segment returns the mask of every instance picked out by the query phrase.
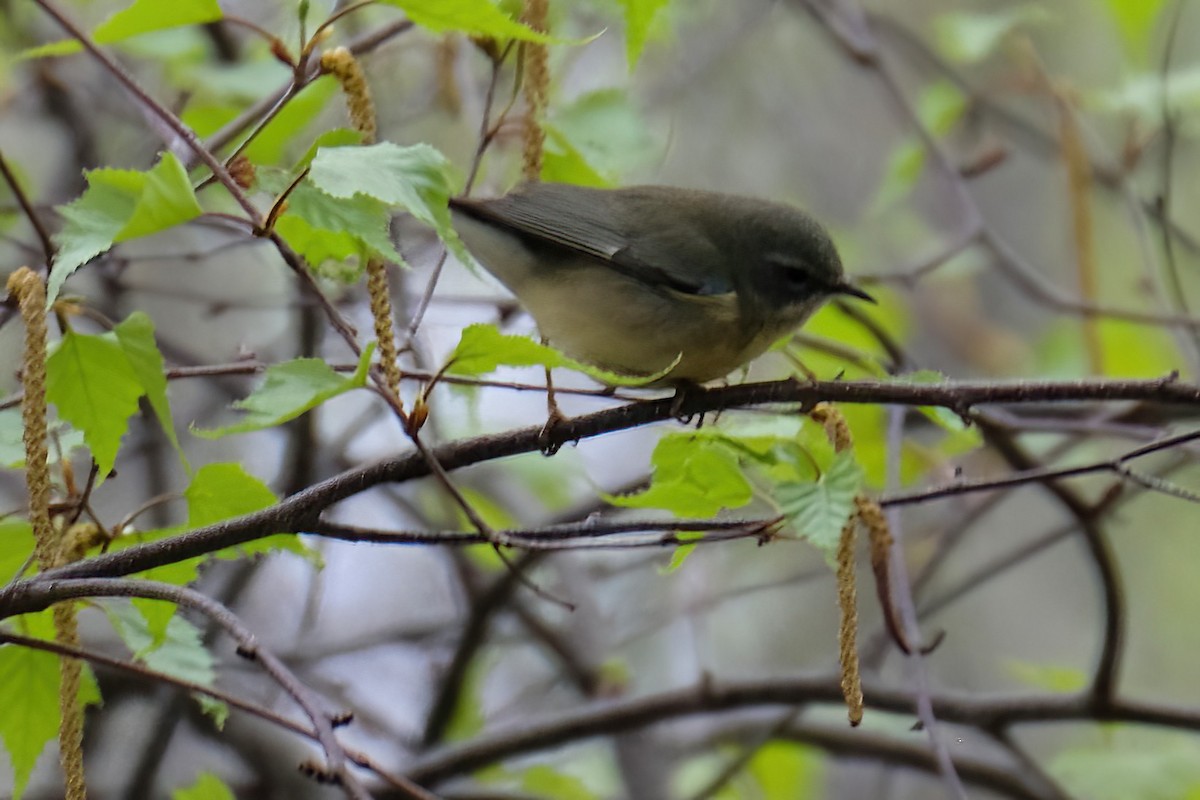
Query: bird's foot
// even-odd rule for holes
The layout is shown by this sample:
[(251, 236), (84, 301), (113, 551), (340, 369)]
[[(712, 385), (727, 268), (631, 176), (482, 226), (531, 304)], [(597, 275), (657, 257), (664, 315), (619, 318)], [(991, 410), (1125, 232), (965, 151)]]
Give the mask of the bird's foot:
[(682, 381), (676, 384), (676, 391), (672, 399), (670, 410), (671, 416), (678, 420), (682, 425), (690, 425), (695, 418), (697, 430), (703, 425), (706, 411), (702, 409), (698, 411), (693, 410), (697, 401), (705, 392), (704, 388), (698, 384), (688, 381)]

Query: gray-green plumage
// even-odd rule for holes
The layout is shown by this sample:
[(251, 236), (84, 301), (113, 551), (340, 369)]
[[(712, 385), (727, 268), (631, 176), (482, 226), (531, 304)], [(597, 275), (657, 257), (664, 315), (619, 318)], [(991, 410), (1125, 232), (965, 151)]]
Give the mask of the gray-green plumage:
[(654, 374), (681, 358), (664, 383), (713, 381), (751, 360), (800, 324), (825, 300), (837, 293), (868, 297), (845, 280), (839, 256), (827, 232), (807, 214), (790, 206), (748, 197), (661, 186), (644, 186), (607, 190), (534, 182), (496, 200), (452, 200), (454, 226), (477, 260), (515, 294), (537, 322), (543, 335), (573, 357), (611, 370), (633, 374)]

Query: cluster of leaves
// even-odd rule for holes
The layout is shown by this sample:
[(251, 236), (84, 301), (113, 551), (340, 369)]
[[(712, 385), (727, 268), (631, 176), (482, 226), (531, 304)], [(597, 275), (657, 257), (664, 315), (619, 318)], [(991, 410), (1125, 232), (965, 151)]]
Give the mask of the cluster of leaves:
[[(297, 92), (241, 152), (256, 165), (256, 191), (270, 197), (287, 191), (287, 203), (271, 229), (317, 270), (351, 280), (367, 256), (403, 263), (389, 235), (390, 218), (401, 211), (432, 227), (456, 258), (471, 262), (449, 223), (448, 200), (460, 185), (456, 168), (429, 144), (361, 146), (357, 133), (337, 129), (304, 139), (309, 126), (336, 98), (333, 80), (319, 77)], [(704, 429), (664, 435), (652, 455), (653, 482), (639, 494), (607, 498), (616, 507), (664, 509), (680, 516), (706, 517), (762, 502), (788, 521), (791, 532), (830, 555), (862, 485), (883, 483), (885, 415), (883, 409), (857, 408), (845, 411), (861, 442), (853, 452), (834, 453), (820, 428), (796, 416), (748, 422), (735, 416)], [(145, 398), (188, 474), (186, 522), (157, 531), (113, 531), (112, 551), (269, 507), (278, 500), (267, 486), (235, 463), (217, 463), (191, 469), (171, 413), (165, 368), (150, 317), (135, 312), (104, 334), (68, 331), (56, 342), (47, 364), (49, 397), (62, 421), (55, 433), (62, 457), (85, 445), (102, 482), (117, 463), (131, 416)], [(86, 173), (87, 191), (58, 210), (63, 221), (48, 287), (50, 303), (69, 313), (62, 291), (72, 274), (115, 245), (167, 231), (230, 206), (220, 187), (197, 190), (206, 173), (166, 151), (149, 170), (99, 168)], [(605, 186), (654, 147), (623, 92), (605, 88), (552, 108), (546, 121), (546, 179)], [(55, 657), (35, 651), (0, 647), (0, 733), (13, 763), (15, 796), (22, 792), (37, 758), (58, 727)], [(318, 359), (297, 359), (269, 367), (259, 388), (234, 406), (245, 414), (228, 426), (190, 431), (208, 439), (275, 427), (367, 383), (373, 345), (366, 346), (352, 374), (340, 374)], [(110, 622), (138, 659), (156, 669), (210, 686), (215, 672), (198, 630), (164, 603), (104, 604)], [(585, 366), (527, 338), (504, 336), (491, 326), (471, 326), (446, 364), (448, 373), (479, 376), (506, 365), (577, 369), (608, 385), (637, 385), (662, 376), (631, 379)], [(223, 18), (216, 0), (136, 0), (90, 31), (95, 42), (154, 52), (153, 36)], [(426, 29), (501, 40), (564, 42), (532, 30), (490, 0), (383, 0)], [(1146, 60), (1148, 34), (1164, 4), (1159, 0), (1108, 0), (1132, 57), (1146, 68), (1121, 87), (1089, 98), (1097, 108), (1147, 115), (1159, 113), (1161, 79)], [(988, 15), (966, 12), (942, 16), (937, 32), (947, 58), (973, 63), (992, 57), (1012, 33), (1053, 22), (1053, 14), (1031, 4)], [(176, 76), (193, 98), (181, 119), (202, 137), (214, 132), (259, 98), (246, 95), (245, 72), (234, 79), (178, 63)], [(875, 344), (833, 307), (811, 322), (809, 332), (861, 351), (865, 367), (849, 367), (814, 348), (801, 348), (804, 361), (822, 375), (877, 375)], [(764, 797), (788, 797), (817, 770), (805, 750), (775, 744), (758, 752), (747, 771)], [(927, 150), (914, 138), (901, 144), (891, 158), (878, 197), (879, 208), (890, 207), (912, 190), (926, 166)], [(942, 439), (923, 448), (906, 442), (905, 477), (978, 444), (976, 435), (935, 413)], [(929, 131), (946, 136), (962, 120), (968, 105), (963, 92), (939, 82), (923, 91), (918, 110)], [(620, 0), (630, 67), (638, 62), (668, 0)], [(18, 577), (33, 547), (28, 522), (9, 519), (0, 524), (0, 582)], [(536, 768), (503, 779), (517, 788), (563, 796), (588, 796), (561, 774)], [(11, 409), (0, 414), (0, 449), (7, 466), (20, 467), (20, 417)], [(1171, 102), (1185, 105), (1200, 99), (1200, 75), (1193, 66), (1171, 76)], [(200, 558), (154, 570), (148, 577), (180, 585), (195, 579)], [(284, 550), (303, 552), (292, 537), (274, 537), (215, 557)], [(229, 794), (213, 776), (201, 776), (195, 785), (175, 793), (180, 800)], [(52, 639), (46, 613), (13, 619), (16, 632)], [(81, 50), (70, 38), (25, 52), (27, 58), (62, 56)], [(1164, 372), (1160, 365), (1145, 365), (1143, 347), (1112, 367), (1117, 373), (1136, 363), (1139, 374)], [(880, 316), (894, 332), (905, 328), (900, 304), (885, 298)], [(286, 77), (264, 48), (256, 73)], [(94, 681), (85, 682), (82, 699), (99, 700)], [(219, 723), (225, 710), (209, 702), (205, 707)], [(1061, 770), (1068, 777), (1079, 766), (1068, 759)], [(1129, 340), (1114, 326), (1113, 343)], [(299, 159), (286, 157), (296, 146), (304, 150)]]
[[(241, 151), (256, 166), (254, 191), (279, 195), (300, 175), (300, 182), (288, 190), (286, 208), (274, 221), (273, 230), (315, 269), (354, 280), (367, 256), (403, 264), (389, 234), (391, 217), (399, 210), (432, 227), (461, 262), (471, 261), (451, 227), (447, 201), (460, 182), (447, 159), (429, 144), (361, 146), (357, 132), (333, 129), (316, 136), (299, 159), (286, 164), (288, 149), (336, 98), (336, 83), (319, 77), (297, 91)], [(90, 334), (68, 328), (48, 355), (48, 398), (57, 410), (54, 457), (66, 459), (83, 446), (94, 461), (98, 487), (115, 467), (130, 418), (143, 398), (153, 411), (188, 476), (186, 522), (168, 529), (107, 531), (105, 548), (118, 550), (266, 508), (278, 501), (268, 487), (235, 463), (210, 463), (192, 471), (170, 410), (165, 366), (149, 316), (136, 311), (106, 333)], [(204, 168), (190, 170), (169, 150), (147, 170), (103, 168), (86, 171), (87, 188), (79, 198), (57, 209), (62, 220), (48, 286), (48, 306), (71, 321), (75, 302), (59, 298), (72, 274), (117, 244), (162, 233), (229, 206), (229, 198), (219, 187), (199, 193)], [(247, 72), (286, 79), (267, 51), (237, 75), (220, 75), (198, 66), (188, 47), (177, 47), (185, 27), (220, 21), (224, 13), (214, 0), (182, 0), (176, 3), (136, 0), (89, 31), (93, 41), (162, 59), (192, 98), (181, 119), (200, 136), (210, 135), (256, 100), (261, 80), (246, 80)], [(35, 650), (0, 647), (0, 735), (12, 760), (14, 796), (22, 793), (35, 762), (58, 728), (56, 657)], [(546, 177), (608, 185), (617, 178), (614, 153), (638, 126), (621, 93), (603, 90), (563, 106), (546, 125), (552, 141)], [(236, 423), (216, 429), (191, 428), (193, 435), (211, 438), (275, 427), (345, 392), (364, 387), (375, 344), (370, 343), (352, 374), (340, 375), (319, 359), (298, 359), (267, 368), (261, 387), (234, 407), (244, 413)], [(198, 630), (163, 602), (102, 603), (113, 628), (145, 666), (209, 686), (216, 674)], [(453, 32), (498, 40), (563, 41), (534, 31), (488, 0), (390, 0), (416, 24), (436, 33)], [(510, 336), (505, 356), (485, 352), (500, 339), (494, 329), (467, 331), (454, 359), (455, 371), (479, 373), (502, 363), (533, 363), (586, 370), (601, 380), (621, 380), (577, 363), (530, 340)], [(28, 571), (34, 539), (27, 520), (8, 519), (0, 531), (0, 581), (8, 582)], [(663, 0), (624, 1), (630, 67), (638, 60)], [(0, 446), (6, 467), (23, 467), (20, 412), (11, 408), (0, 413)], [(145, 572), (142, 577), (183, 585), (194, 579), (202, 559), (198, 558)], [(235, 557), (280, 550), (305, 552), (292, 536), (268, 538), (214, 557)], [(53, 639), (49, 612), (20, 616), (7, 623), (15, 633)], [(25, 51), (25, 59), (69, 56), (83, 50), (78, 39), (65, 39)], [(175, 795), (180, 798), (229, 794), (210, 774)], [(219, 726), (226, 712), (221, 705), (198, 698)], [(96, 684), (88, 677), (80, 698), (85, 702), (99, 702)], [(154, 36), (170, 38), (175, 46), (157, 49)]]

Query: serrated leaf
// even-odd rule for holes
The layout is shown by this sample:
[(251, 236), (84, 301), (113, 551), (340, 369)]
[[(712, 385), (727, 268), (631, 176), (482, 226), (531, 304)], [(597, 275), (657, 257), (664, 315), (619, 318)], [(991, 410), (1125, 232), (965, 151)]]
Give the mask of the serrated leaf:
[[(12, 798), (19, 800), (25, 789), (35, 764), (48, 742), (55, 738), (59, 726), (60, 710), (58, 699), (60, 674), (58, 657), (54, 654), (13, 645), (0, 646), (0, 735), (8, 752), (13, 776)], [(23, 615), (5, 623), (24, 635), (45, 639), (53, 639), (52, 612)], [(99, 702), (99, 693), (91, 669), (85, 664), (78, 699), (84, 706)]]
[(171, 152), (167, 151), (149, 171), (140, 174), (145, 175), (130, 216), (115, 238), (119, 242), (150, 235), (199, 216), (204, 211), (199, 205), (186, 171), (183, 166)]
[(803, 483), (781, 483), (775, 487), (774, 495), (794, 531), (802, 538), (815, 546), (833, 563), (841, 532), (854, 507), (854, 498), (861, 489), (863, 480), (862, 471), (850, 451), (836, 454), (832, 463), (817, 480)]
[(953, 12), (940, 14), (934, 21), (935, 38), (940, 51), (950, 59), (964, 63), (974, 63), (990, 55), (1009, 34), (1018, 29), (1045, 23), (1052, 15), (1040, 5), (1026, 4), (1012, 7), (993, 13)]
[(143, 388), (124, 350), (112, 334), (90, 335), (68, 331), (47, 362), (47, 399), (57, 407), (60, 416), (82, 431), (103, 478), (112, 470), (121, 439), (127, 430), (129, 417), (136, 412)]
[(59, 672), (58, 658), (51, 653), (7, 645), (0, 648), (0, 706), (5, 710), (0, 716), (0, 735), (8, 752), (13, 772), (13, 798), (20, 798), (28, 781), (34, 765), (45, 747), (56, 735), (60, 716), (58, 701)]
[(191, 622), (177, 615), (170, 616), (163, 632), (156, 630), (156, 621), (147, 619), (133, 603), (104, 603), (102, 607), (115, 630), (136, 659), (150, 668), (177, 678), (208, 687), (215, 686), (216, 674), (212, 654), (203, 646), (201, 633)]
[(652, 26), (659, 13), (671, 0), (618, 0), (624, 11), (626, 34), (626, 51), (629, 70), (633, 70), (643, 51)]
[(275, 495), (263, 482), (246, 472), (239, 463), (215, 463), (206, 465), (199, 469), (184, 493), (188, 506), (187, 528), (198, 528), (269, 507), (277, 501)]
[(377, 256), (392, 263), (405, 264), (404, 259), (392, 243), (390, 232), (392, 213), (385, 203), (363, 194), (341, 199), (320, 190), (306, 180), (300, 183), (288, 197), (287, 211), (276, 222), (276, 230), (316, 268), (327, 260), (341, 260), (354, 256)]
[(679, 516), (708, 517), (722, 510), (741, 507), (752, 499), (752, 487), (746, 478), (736, 453), (719, 440), (707, 436), (688, 434), (666, 434), (659, 440), (651, 457), (653, 473), (650, 485), (646, 490), (632, 495), (619, 496), (605, 495), (606, 502), (622, 507), (667, 509)]
[(480, 375), (494, 370), (501, 365), (522, 367), (541, 366), (552, 368), (566, 368), (582, 372), (603, 383), (615, 386), (644, 386), (667, 376), (678, 360), (666, 369), (649, 376), (632, 376), (615, 373), (576, 361), (549, 346), (543, 345), (528, 337), (502, 334), (494, 325), (474, 324), (463, 330), (459, 344), (449, 358), (446, 372), (461, 375)]
[(235, 800), (235, 796), (231, 789), (218, 777), (214, 773), (204, 772), (197, 776), (196, 781), (188, 787), (177, 789), (172, 792), (172, 800)]
[(144, 312), (136, 311), (112, 329), (124, 353), (168, 439), (177, 453), (186, 470), (191, 470), (176, 433), (170, 409), (164, 361), (156, 343), (153, 321)]
[[(248, 473), (238, 463), (217, 463), (207, 465), (198, 471), (184, 494), (188, 504), (188, 528), (197, 528), (264, 509), (274, 505), (277, 499), (268, 486), (256, 477)], [(215, 553), (216, 557), (230, 559), (242, 556), (283, 550), (308, 558), (308, 550), (295, 535), (285, 533), (262, 538)]]
[(57, 209), (66, 223), (54, 238), (59, 249), (54, 262), (47, 288), (47, 307), (53, 303), (66, 279), (78, 268), (97, 255), (107, 250), (115, 243), (156, 233), (199, 216), (202, 212), (183, 166), (173, 154), (166, 151), (155, 166), (144, 172), (104, 168), (87, 172), (88, 189), (76, 200)]
[(448, 202), (457, 182), (452, 165), (441, 152), (426, 144), (402, 146), (382, 141), (374, 146), (321, 147), (311, 162), (309, 179), (318, 189), (339, 199), (363, 195), (404, 210), (420, 221), (432, 227), (450, 250), (462, 263), (471, 264), (473, 260), (452, 226)]
[(455, 31), (472, 35), (537, 42), (545, 44), (558, 43), (565, 41), (536, 31), (508, 16), (491, 0), (380, 0), (385, 4), (401, 9), (413, 23), (439, 33)]
[(215, 429), (192, 428), (193, 433), (203, 438), (214, 439), (233, 434), (259, 430), (276, 426), (295, 418), (336, 396), (365, 385), (369, 363), (376, 345), (373, 341), (364, 349), (355, 372), (348, 376), (337, 373), (322, 360), (315, 358), (299, 358), (267, 368), (263, 383), (249, 396), (234, 403), (234, 407), (248, 412), (239, 423)]

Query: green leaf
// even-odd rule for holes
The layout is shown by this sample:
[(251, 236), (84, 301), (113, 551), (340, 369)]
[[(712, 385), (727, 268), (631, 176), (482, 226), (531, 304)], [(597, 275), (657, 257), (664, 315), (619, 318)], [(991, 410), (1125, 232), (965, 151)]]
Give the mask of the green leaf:
[(546, 44), (559, 43), (563, 41), (534, 30), (508, 16), (492, 0), (381, 0), (385, 4), (401, 9), (413, 23), (439, 33), (454, 31), (472, 35), (493, 37), (503, 39), (509, 38)]
[[(0, 738), (8, 752), (13, 774), (12, 797), (17, 800), (21, 797), (35, 764), (48, 742), (56, 737), (60, 719), (58, 697), (60, 673), (58, 657), (54, 654), (13, 645), (3, 645), (0, 649)], [(45, 639), (52, 639), (54, 634), (50, 611), (16, 617), (6, 625), (25, 635)], [(99, 702), (99, 694), (92, 671), (85, 665), (78, 700), (85, 705)]]
[(541, 177), (543, 181), (567, 183), (582, 186), (602, 188), (611, 188), (617, 184), (616, 178), (608, 174), (603, 174), (589, 162), (585, 154), (570, 141), (566, 134), (549, 122), (542, 126), (546, 136), (544, 147)]
[(643, 51), (652, 26), (659, 13), (671, 0), (618, 0), (624, 11), (626, 30), (626, 48), (628, 65), (630, 70), (635, 67)]
[(340, 261), (351, 257), (376, 256), (392, 263), (405, 264), (404, 259), (394, 246), (390, 235), (391, 211), (385, 203), (365, 195), (339, 198), (323, 192), (306, 180), (301, 182), (289, 196), (287, 210), (276, 223), (276, 230), (315, 268), (329, 260)]
[(103, 477), (112, 470), (121, 439), (128, 428), (128, 419), (136, 410), (144, 389), (124, 350), (112, 334), (89, 335), (68, 331), (47, 362), (47, 399), (57, 407), (60, 416), (81, 430)]
[[(927, 154), (924, 142), (914, 135), (905, 139), (890, 155), (880, 187), (873, 204), (877, 210), (887, 209), (908, 195), (916, 184), (924, 170)], [(942, 136), (950, 132), (966, 111), (967, 99), (961, 90), (948, 81), (939, 80), (924, 88), (918, 96), (916, 104), (918, 117), (927, 130), (938, 136)]]
[(800, 798), (817, 798), (822, 784), (822, 758), (813, 748), (784, 741), (773, 741), (766, 744), (757, 751), (748, 766), (748, 771), (755, 780), (762, 792), (762, 800), (796, 800)]
[(97, 255), (107, 250), (115, 243), (152, 234), (193, 219), (202, 213), (183, 166), (173, 154), (166, 151), (155, 166), (144, 172), (105, 168), (87, 172), (88, 189), (76, 200), (58, 209), (64, 220), (64, 228), (54, 237), (59, 250), (52, 269), (47, 289), (47, 305), (52, 304), (66, 279), (78, 268)]
[(239, 463), (216, 463), (206, 465), (199, 470), (184, 493), (188, 506), (187, 528), (197, 528), (267, 508), (277, 502), (274, 493), (262, 482), (246, 472)]
[[(158, 618), (149, 619), (140, 611), (143, 604), (125, 603), (103, 603), (102, 607), (113, 627), (136, 659), (150, 668), (177, 678), (208, 687), (215, 687), (216, 675), (212, 654), (203, 646), (201, 633), (191, 622), (177, 615), (168, 616), (163, 630), (157, 630)], [(222, 702), (213, 701), (204, 703), (206, 711), (222, 714), (227, 710)], [(213, 699), (203, 695), (193, 695), (197, 701)], [(156, 605), (171, 607), (160, 601)], [(219, 725), (223, 722), (223, 716), (217, 720)]]
[(1165, 4), (1165, 0), (1105, 0), (1121, 34), (1128, 52), (1135, 60), (1144, 61), (1149, 52), (1150, 36)]
[[(938, 406), (921, 406), (916, 409), (946, 432), (967, 436), (975, 445), (970, 445), (965, 439), (962, 445), (967, 447), (980, 446), (982, 442), (982, 436), (977, 428), (968, 425), (961, 416), (949, 408)], [(919, 370), (897, 376), (896, 381), (922, 385), (934, 385), (947, 382), (946, 376), (934, 370)]]
[[(277, 499), (268, 486), (257, 478), (249, 474), (237, 463), (208, 464), (199, 471), (184, 494), (188, 504), (188, 528), (196, 528), (259, 511), (274, 505)], [(216, 552), (215, 557), (230, 559), (248, 555), (273, 552), (281, 550), (309, 558), (309, 552), (296, 536), (289, 533), (281, 533)]]
[(251, 162), (258, 164), (277, 164), (282, 159), (286, 146), (303, 133), (339, 93), (338, 83), (331, 76), (324, 76), (307, 85), (300, 93), (286, 104), (280, 111), (259, 133), (243, 152)]
[(696, 541), (703, 539), (703, 532), (695, 531), (677, 531), (676, 536), (682, 543), (676, 546), (666, 567), (660, 570), (661, 574), (670, 574), (680, 569), (688, 557), (692, 554), (697, 546)]
[(524, 770), (520, 774), (520, 788), (534, 796), (555, 798), (559, 800), (594, 800), (597, 796), (578, 778), (555, 769), (547, 765), (537, 765)]
[(276, 426), (295, 418), (336, 396), (365, 385), (369, 363), (376, 345), (373, 341), (364, 349), (355, 372), (348, 376), (337, 373), (319, 358), (299, 358), (267, 368), (263, 383), (249, 396), (234, 403), (234, 407), (248, 412), (238, 423), (215, 429), (201, 429), (193, 427), (193, 433), (203, 438), (214, 439), (233, 434), (259, 430)]
[(891, 207), (907, 196), (915, 186), (923, 171), (926, 161), (926, 153), (924, 145), (915, 137), (909, 137), (892, 150), (884, 169), (884, 174), (872, 205), (876, 213)]
[[(1118, 737), (1112, 744), (1068, 749), (1055, 756), (1049, 766), (1049, 772), (1061, 783), (1071, 796), (1095, 800), (1177, 800), (1200, 786), (1200, 749), (1194, 741), (1170, 733), (1137, 737)], [(1115, 734), (1128, 733), (1123, 727), (1116, 730)]]
[(114, 239), (118, 242), (146, 236), (169, 228), (198, 216), (204, 212), (199, 205), (185, 169), (175, 156), (167, 150), (155, 166), (146, 172), (130, 216)]
[(993, 13), (953, 12), (941, 14), (934, 20), (934, 33), (939, 50), (950, 59), (963, 63), (977, 62), (992, 54), (1004, 39), (1015, 30), (1042, 24), (1051, 19), (1051, 14), (1040, 5), (1026, 4), (1012, 7)]
[(606, 501), (616, 506), (636, 508), (662, 508), (681, 516), (705, 517), (714, 515), (722, 510), (741, 507), (752, 499), (752, 489), (745, 476), (736, 453), (722, 441), (711, 436), (682, 433), (664, 435), (657, 444), (651, 458), (653, 473), (650, 485), (645, 491), (633, 495), (619, 496), (605, 495)]
[(72, 39), (61, 39), (23, 50), (18, 55), (19, 60), (30, 60), (68, 55), (81, 52), (82, 47), (78, 40)]
[(850, 451), (836, 454), (833, 462), (817, 480), (809, 482), (783, 483), (775, 487), (775, 496), (792, 527), (800, 537), (814, 545), (825, 554), (827, 561), (833, 563), (841, 532), (853, 509), (855, 496), (861, 489), (863, 480), (862, 471)]
[(157, 346), (153, 321), (144, 312), (136, 311), (115, 327), (113, 331), (168, 439), (177, 453), (184, 468), (191, 470), (176, 433), (168, 399), (164, 360)]
[(447, 373), (462, 375), (478, 375), (495, 370), (498, 366), (542, 366), (552, 368), (566, 368), (582, 372), (603, 383), (616, 386), (643, 386), (658, 380), (669, 374), (677, 361), (661, 372), (646, 376), (630, 376), (611, 372), (573, 360), (553, 348), (541, 344), (528, 337), (501, 334), (494, 325), (474, 324), (463, 330), (459, 344), (448, 360)]
[(445, 739), (450, 742), (466, 740), (479, 733), (483, 728), (484, 723), (483, 708), (481, 697), (481, 686), (488, 669), (494, 666), (486, 650), (483, 654), (471, 660), (462, 682), (462, 686), (458, 694), (458, 700), (446, 726)]
[[(103, 604), (103, 608), (113, 626), (135, 658), (150, 668), (178, 678), (208, 687), (214, 687), (216, 680), (213, 657), (203, 646), (201, 633), (192, 623), (175, 614), (176, 607), (167, 603), (136, 598), (130, 603)], [(192, 694), (204, 713), (213, 719), (218, 728), (222, 727), (228, 715), (228, 706), (205, 694)]]
[(399, 207), (433, 228), (452, 253), (464, 264), (474, 263), (452, 226), (448, 202), (457, 182), (452, 166), (442, 153), (425, 143), (405, 147), (389, 142), (382, 142), (374, 145), (343, 147), (321, 147), (312, 161), (309, 179), (320, 190), (337, 198), (350, 198), (360, 194), (371, 197), (392, 207)]
[(568, 105), (557, 107), (544, 124), (547, 138), (542, 176), (544, 180), (596, 186), (611, 186), (617, 183), (622, 173), (646, 163), (652, 155), (654, 141), (647, 131), (644, 119), (630, 100), (627, 91), (616, 89), (604, 89), (584, 94)]
[(135, 0), (130, 6), (114, 13), (94, 30), (93, 37), (97, 43), (110, 43), (153, 31), (174, 27), (213, 22), (223, 18), (223, 13), (216, 0), (172, 0), (168, 4), (157, 0)]
[[(131, 5), (112, 14), (93, 31), (92, 38), (97, 44), (110, 44), (143, 34), (169, 28), (216, 21), (223, 18), (223, 13), (215, 0), (173, 0), (166, 2), (159, 0), (135, 0)], [(25, 50), (21, 54), (21, 58), (26, 59), (70, 54), (82, 51), (80, 41), (73, 39), (65, 39)]]
[(218, 777), (214, 773), (204, 772), (197, 776), (196, 781), (190, 786), (172, 791), (172, 800), (235, 800), (235, 796), (231, 789)]
[(58, 658), (49, 653), (10, 645), (0, 646), (0, 706), (5, 710), (0, 716), (0, 735), (8, 751), (14, 775), (13, 796), (20, 799), (35, 763), (45, 747), (56, 736), (60, 715), (58, 700), (59, 675)]
[(19, 570), (29, 561), (34, 549), (34, 541), (31, 525), (28, 520), (17, 518), (7, 518), (0, 521), (0, 585), (5, 585), (15, 578)]

